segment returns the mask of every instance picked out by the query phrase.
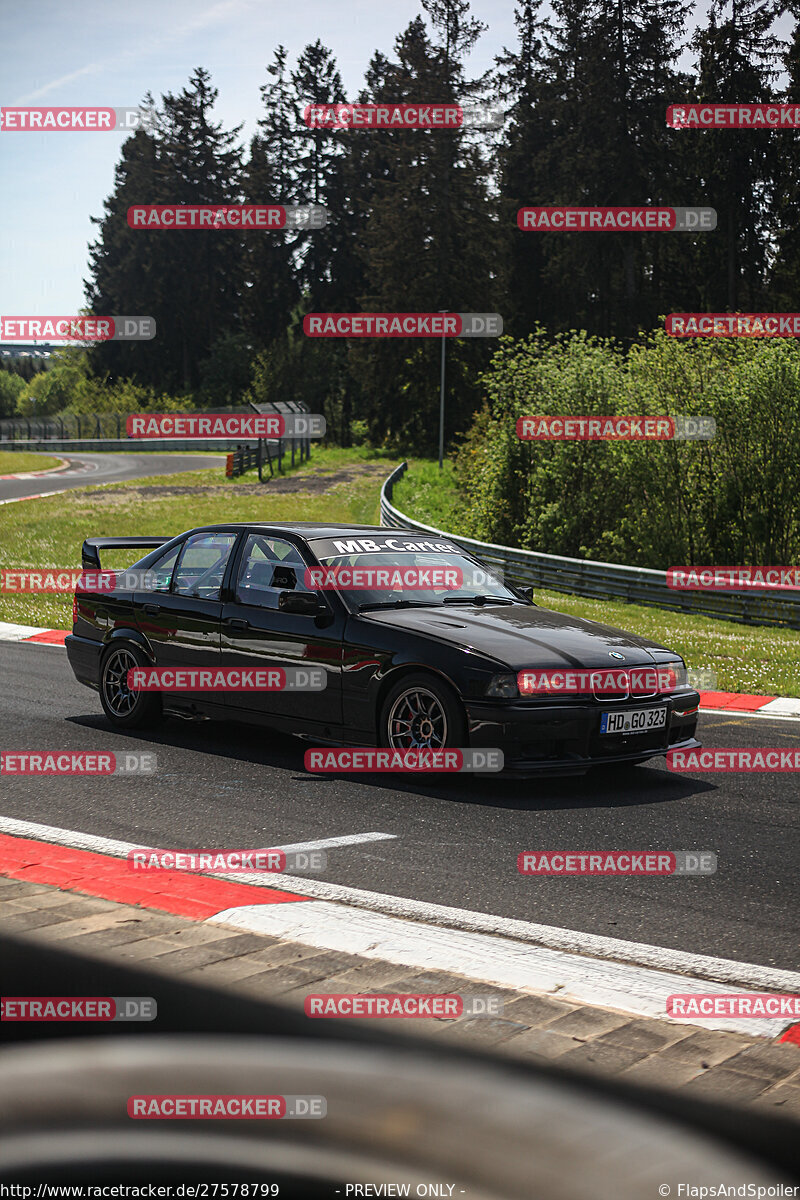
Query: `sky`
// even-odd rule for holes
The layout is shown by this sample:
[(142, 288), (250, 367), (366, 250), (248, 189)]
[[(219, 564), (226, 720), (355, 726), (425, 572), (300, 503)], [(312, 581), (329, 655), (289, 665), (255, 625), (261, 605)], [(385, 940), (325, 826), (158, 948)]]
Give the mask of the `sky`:
[[(215, 115), (227, 128), (244, 122), (243, 138), (250, 140), (260, 113), (260, 91), (276, 45), (285, 44), (292, 65), (306, 44), (319, 39), (334, 52), (347, 95), (355, 97), (363, 84), (363, 74), (376, 48), (390, 55), (395, 38), (422, 10), (418, 0), (309, 0), (139, 0), (127, 8), (104, 0), (84, 0), (79, 6), (62, 0), (26, 0), (25, 5), (0, 0), (0, 44), (3, 48), (2, 106), (137, 106), (148, 90), (158, 99), (165, 92), (179, 92), (196, 66), (207, 67), (219, 92)], [(110, 194), (123, 137), (122, 132), (0, 132), (0, 313), (7, 315), (71, 315), (85, 303), (84, 282), (88, 273), (88, 246), (97, 236), (90, 218), (103, 216), (103, 200)], [(472, 13), (489, 26), (473, 51), (467, 67), (472, 76), (488, 70), (504, 46), (515, 47), (514, 0), (473, 0)]]
[[(219, 93), (214, 115), (228, 127), (244, 122), (243, 137), (253, 136), (260, 113), (260, 89), (277, 44), (285, 44), (291, 65), (306, 45), (318, 38), (334, 51), (347, 95), (357, 96), (369, 60), (378, 47), (390, 54), (395, 37), (422, 11), (417, 0), (294, 0), (140, 0), (128, 6), (93, 0), (74, 5), (61, 0), (26, 0), (25, 5), (0, 0), (0, 44), (3, 48), (2, 106), (86, 105), (137, 106), (148, 89), (155, 96), (181, 90), (194, 68), (204, 65)], [(123, 137), (121, 132), (5, 132), (0, 132), (0, 313), (7, 315), (70, 315), (85, 302), (83, 282), (88, 274), (87, 247), (97, 234), (89, 218), (103, 216), (103, 200), (110, 194)], [(490, 67), (494, 54), (515, 41), (512, 0), (474, 0), (472, 13), (490, 25), (471, 59), (475, 74)]]

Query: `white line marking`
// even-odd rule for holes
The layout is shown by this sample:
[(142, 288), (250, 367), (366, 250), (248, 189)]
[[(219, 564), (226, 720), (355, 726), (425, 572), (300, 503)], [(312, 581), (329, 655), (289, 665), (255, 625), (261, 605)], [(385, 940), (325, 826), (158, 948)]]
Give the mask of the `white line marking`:
[(0, 500), (0, 505), (5, 505), (16, 502), (41, 498), (48, 496), (58, 494), (55, 492), (51, 493), (44, 493), (11, 498)]
[[(422, 925), (493, 935), (565, 952), (580, 960), (604, 959), (678, 973), (710, 981), (739, 984), (772, 991), (800, 992), (800, 973), (748, 963), (744, 963), (527, 922), (358, 889), (317, 879), (271, 873), (230, 872), (208, 874), (229, 881), (271, 887), (316, 899), (339, 902), (351, 906), (347, 911), (358, 908), (415, 921), (419, 937), (423, 938), (432, 931)], [(125, 858), (129, 850), (145, 848), (137, 844), (0, 816), (0, 833), (37, 839)]]
[[(731, 708), (723, 709), (707, 709), (701, 708), (699, 712), (711, 715), (721, 715), (738, 718), (766, 718), (777, 721), (795, 721), (800, 719), (800, 711), (797, 716), (785, 715), (778, 713), (765, 711), (766, 705), (758, 710), (739, 710)], [(800, 705), (800, 701), (788, 699), (787, 703)]]
[[(262, 905), (229, 908), (208, 919), (210, 923), (227, 924), (240, 929), (418, 969), (450, 972), (499, 987), (530, 990), (581, 1004), (598, 1005), (637, 1015), (757, 1036), (776, 1037), (791, 1021), (784, 1018), (666, 1018), (666, 1000), (670, 994), (701, 994), (709, 992), (708, 982), (672, 973), (598, 960), (476, 933), (423, 927), (413, 922), (376, 913), (355, 912), (324, 901), (312, 901), (304, 904)], [(729, 988), (729, 994), (747, 994), (741, 989)]]
[(324, 849), (341, 846), (353, 845), (377, 841), (397, 839), (398, 835), (378, 832), (370, 832), (359, 834), (354, 834), (286, 845), (274, 846), (269, 848), (282, 850), (287, 853)]
[(0, 623), (0, 640), (5, 641), (19, 642), (28, 637), (46, 631), (38, 627), (3, 622), (5, 623)]
[[(125, 859), (130, 851), (136, 849), (150, 849), (138, 843), (133, 843), (6, 817), (0, 816), (0, 832), (13, 836), (27, 837)], [(371, 832), (285, 845), (269, 844), (269, 849), (278, 849), (288, 852), (318, 849), (383, 840), (395, 839), (399, 835), (377, 832)], [(237, 872), (224, 875), (217, 873), (216, 878), (237, 878), (241, 883), (256, 879), (263, 885), (276, 875), (270, 872)], [(294, 877), (295, 884), (302, 881)]]
[(758, 710), (759, 713), (766, 715), (780, 715), (785, 716), (800, 717), (800, 699), (794, 698), (778, 698), (769, 702)]

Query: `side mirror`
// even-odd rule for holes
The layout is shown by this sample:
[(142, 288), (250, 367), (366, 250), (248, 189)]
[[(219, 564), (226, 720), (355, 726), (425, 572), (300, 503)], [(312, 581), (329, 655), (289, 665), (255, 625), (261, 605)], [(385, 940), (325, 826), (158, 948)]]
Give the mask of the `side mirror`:
[(302, 591), (284, 591), (279, 594), (278, 601), (278, 607), (279, 611), (301, 615), (316, 616), (325, 610), (325, 605), (321, 604), (316, 594)]
[(517, 588), (516, 590), (522, 599), (526, 600), (530, 604), (534, 604), (533, 595), (534, 590), (532, 586), (527, 586), (525, 587)]

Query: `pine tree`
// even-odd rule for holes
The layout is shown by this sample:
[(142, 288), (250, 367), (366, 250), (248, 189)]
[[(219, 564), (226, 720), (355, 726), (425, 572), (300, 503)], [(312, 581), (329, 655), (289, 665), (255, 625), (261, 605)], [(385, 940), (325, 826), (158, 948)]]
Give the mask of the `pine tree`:
[[(241, 331), (241, 303), (243, 266), (242, 233), (228, 230), (201, 230), (171, 234), (162, 232), (141, 233), (137, 236), (153, 239), (152, 252), (162, 251), (165, 267), (173, 272), (171, 291), (175, 306), (171, 323), (161, 336), (170, 336), (181, 357), (181, 379), (184, 390), (194, 389), (199, 381), (199, 363), (211, 353), (216, 339)], [(241, 201), (241, 150), (237, 142), (242, 126), (227, 130), (212, 121), (211, 112), (218, 94), (204, 68), (198, 68), (190, 78), (189, 85), (177, 97), (167, 93), (163, 98), (162, 153), (168, 178), (174, 188), (173, 203), (232, 205)]]
[[(777, 147), (765, 130), (718, 131), (711, 129), (691, 133), (696, 140), (697, 171), (713, 201), (719, 217), (716, 235), (704, 241), (699, 265), (707, 281), (706, 304), (710, 310), (757, 308), (764, 296), (768, 249), (766, 213)], [(762, 102), (772, 99), (772, 87), (776, 76), (780, 44), (772, 31), (776, 6), (764, 0), (712, 0), (705, 26), (698, 30), (692, 42), (699, 58), (698, 98), (711, 102)]]
[[(249, 160), (244, 175), (245, 202), (291, 204), (297, 201), (298, 192), (295, 174), (295, 152), (298, 144), (295, 131), (296, 115), (293, 90), (287, 67), (285, 48), (281, 45), (276, 49), (273, 61), (267, 69), (269, 80), (260, 90), (265, 113), (258, 123), (259, 133), (251, 140)], [(244, 321), (253, 349), (259, 351), (284, 335), (301, 292), (293, 261), (298, 235), (287, 230), (280, 232), (254, 232), (244, 241), (245, 277)]]
[(179, 96), (165, 95), (157, 111), (155, 132), (138, 131), (124, 143), (122, 161), (116, 170), (114, 194), (104, 203), (105, 216), (99, 220), (100, 238), (90, 249), (91, 278), (86, 284), (89, 303), (95, 313), (153, 315), (158, 333), (152, 342), (101, 344), (91, 354), (95, 369), (113, 374), (135, 374), (139, 381), (169, 391), (192, 391), (200, 383), (200, 363), (212, 356), (215, 343), (241, 331), (242, 235), (232, 230), (134, 230), (127, 225), (127, 208), (136, 204), (228, 204), (240, 201), (241, 152), (236, 143), (241, 126), (227, 132), (210, 119), (217, 93), (206, 70), (197, 69)]
[[(500, 311), (502, 268), (499, 237), (487, 185), (489, 169), (478, 143), (463, 131), (406, 131), (373, 133), (363, 158), (373, 189), (369, 218), (360, 239), (365, 271), (365, 283), (360, 308), (365, 311)], [(433, 450), (437, 440), (440, 343), (436, 340), (397, 339), (354, 344), (350, 357), (366, 403), (365, 412), (373, 439)], [(394, 60), (375, 60), (371, 81), (375, 101), (400, 103), (449, 101), (470, 94), (461, 59), (477, 32), (462, 3), (433, 6), (440, 42), (432, 43), (421, 18), (416, 18), (396, 41)], [(477, 402), (477, 378), (493, 347), (477, 339), (447, 344), (446, 438), (464, 427)]]
[[(775, 184), (771, 214), (771, 238), (773, 258), (770, 276), (770, 309), (777, 311), (797, 311), (800, 307), (800, 223), (797, 218), (800, 211), (800, 151), (795, 130), (770, 134), (777, 142), (777, 162), (774, 176)], [(783, 65), (788, 77), (783, 101), (796, 103), (800, 95), (800, 23), (794, 10), (795, 25), (783, 56)]]

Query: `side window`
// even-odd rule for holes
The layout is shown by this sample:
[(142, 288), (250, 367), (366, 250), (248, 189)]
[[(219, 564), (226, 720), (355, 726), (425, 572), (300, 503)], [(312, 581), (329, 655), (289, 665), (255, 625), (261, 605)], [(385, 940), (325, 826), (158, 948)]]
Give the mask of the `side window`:
[(175, 594), (215, 600), (219, 599), (221, 586), (228, 558), (236, 538), (236, 533), (198, 533), (186, 540), (173, 576), (172, 590)]
[(154, 577), (149, 583), (148, 591), (169, 592), (174, 568), (181, 548), (180, 544), (160, 558), (148, 569)]
[(280, 592), (288, 590), (309, 591), (304, 580), (306, 565), (295, 546), (286, 541), (255, 534), (250, 534), (247, 539), (242, 556), (236, 588), (236, 601), (245, 604), (277, 609)]

